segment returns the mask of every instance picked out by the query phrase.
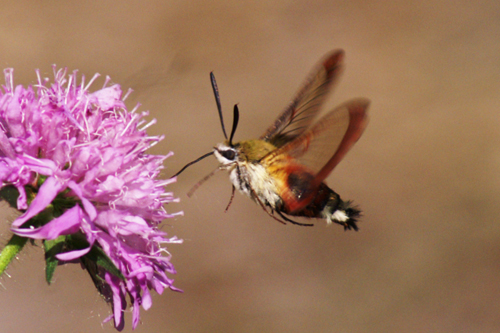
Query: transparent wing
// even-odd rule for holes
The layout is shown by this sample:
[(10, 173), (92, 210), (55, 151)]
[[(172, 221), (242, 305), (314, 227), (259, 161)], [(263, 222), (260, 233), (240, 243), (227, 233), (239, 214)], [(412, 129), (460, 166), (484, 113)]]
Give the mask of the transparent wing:
[(299, 136), (308, 129), (323, 103), (335, 80), (339, 75), (342, 69), (342, 63), (345, 53), (341, 50), (336, 50), (329, 54), (321, 64), (312, 73), (290, 104), (279, 116), (260, 138), (262, 140), (268, 141), (279, 147)]
[(367, 116), (366, 112), (370, 102), (367, 99), (359, 98), (347, 102), (336, 108), (327, 114), (322, 118), (311, 128), (292, 141), (266, 155), (263, 159), (266, 163), (271, 163), (274, 158), (278, 158), (285, 155), (297, 160), (300, 164), (304, 165), (314, 177), (311, 181), (309, 185), (313, 188), (319, 185), (342, 159), (349, 150), (360, 137), (364, 130), (367, 124)]

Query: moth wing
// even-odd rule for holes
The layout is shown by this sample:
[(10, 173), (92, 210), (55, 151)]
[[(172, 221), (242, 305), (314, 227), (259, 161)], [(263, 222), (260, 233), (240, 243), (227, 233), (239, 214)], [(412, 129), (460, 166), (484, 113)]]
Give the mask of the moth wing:
[(342, 50), (336, 50), (329, 54), (321, 64), (313, 70), (303, 86), (292, 101), (265, 132), (259, 139), (268, 141), (279, 147), (299, 136), (309, 127), (316, 116), (328, 93), (341, 72), (344, 53)]
[(359, 98), (344, 103), (327, 114), (322, 118), (311, 128), (292, 141), (264, 156), (262, 160), (268, 164), (272, 164), (274, 159), (279, 159), (286, 156), (292, 159), (290, 165), (296, 165), (293, 169), (288, 170), (288, 185), (284, 199), (290, 211), (297, 211), (303, 208), (314, 198), (310, 195), (301, 195), (314, 193), (316, 188), (320, 185), (361, 136), (367, 124), (367, 109), (370, 102), (366, 99)]

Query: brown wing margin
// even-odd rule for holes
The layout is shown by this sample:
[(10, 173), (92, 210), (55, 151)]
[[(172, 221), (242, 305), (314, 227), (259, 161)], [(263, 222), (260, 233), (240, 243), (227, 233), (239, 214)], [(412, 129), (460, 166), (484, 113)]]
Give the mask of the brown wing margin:
[(281, 146), (285, 143), (294, 139), (307, 130), (317, 114), (327, 95), (336, 79), (342, 70), (342, 65), (344, 54), (344, 50), (336, 50), (329, 54), (318, 68), (314, 69), (304, 85), (299, 91), (296, 96), (275, 121), (265, 132), (259, 139), (271, 142), (277, 146)]
[(321, 183), (341, 160), (356, 141), (358, 140), (367, 124), (367, 118), (366, 111), (369, 104), (369, 100), (360, 98), (349, 101), (337, 107), (328, 113), (323, 117), (312, 127), (300, 136), (280, 148), (274, 150), (262, 158), (262, 160), (271, 163), (276, 156), (286, 155), (296, 160), (310, 171), (314, 178), (314, 182)]
[(367, 111), (370, 101), (367, 99), (363, 99), (359, 98), (347, 103), (349, 115), (349, 125), (345, 134), (340, 144), (335, 153), (317, 174), (315, 178), (315, 185), (318, 186), (331, 172), (335, 167), (343, 158), (354, 144), (358, 141), (365, 129), (368, 123)]
[[(311, 175), (311, 180), (307, 184), (301, 183), (301, 186), (307, 186), (307, 191), (304, 187), (300, 190), (312, 193), (319, 186), (341, 160), (360, 137), (366, 127), (368, 121), (366, 112), (369, 105), (369, 99), (358, 98), (347, 102), (334, 109), (318, 121), (315, 125), (300, 136), (282, 147), (271, 152), (262, 159), (264, 163), (272, 163), (275, 158), (279, 156), (288, 156), (294, 159)], [(299, 198), (288, 198), (288, 204), (293, 211), (299, 211), (306, 206), (314, 199), (311, 195)]]

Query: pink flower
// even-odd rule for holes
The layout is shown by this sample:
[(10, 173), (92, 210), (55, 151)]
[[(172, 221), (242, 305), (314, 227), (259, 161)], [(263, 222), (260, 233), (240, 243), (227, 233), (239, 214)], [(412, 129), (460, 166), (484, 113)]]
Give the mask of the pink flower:
[(183, 242), (175, 237), (169, 238), (157, 226), (163, 220), (183, 213), (167, 213), (163, 204), (179, 201), (164, 188), (176, 179), (158, 179), (163, 162), (172, 152), (165, 156), (145, 154), (146, 150), (164, 138), (147, 135), (145, 129), (156, 122), (143, 123), (146, 112), (127, 111), (119, 84), (108, 86), (108, 77), (102, 89), (91, 93), (88, 88), (98, 75), (86, 85), (84, 77), (78, 85), (76, 71), (67, 76), (66, 69), (54, 69), (55, 82), (50, 84), (47, 79), (42, 80), (38, 71), (38, 83), (33, 87), (13, 86), (13, 69), (5, 69), (6, 84), (0, 92), (0, 188), (17, 188), (17, 209), (24, 213), (13, 222), (11, 229), (17, 236), (43, 240), (46, 250), (48, 278), (49, 284), (58, 261), (72, 261), (77, 259), (87, 268), (100, 292), (113, 302), (114, 315), (115, 327), (123, 328), (123, 313), (127, 293), (131, 300), (133, 311), (133, 329), (137, 326), (139, 319), (139, 307), (150, 308), (152, 303), (149, 289), (161, 294), (165, 288), (177, 290), (167, 275), (176, 273), (164, 244)]

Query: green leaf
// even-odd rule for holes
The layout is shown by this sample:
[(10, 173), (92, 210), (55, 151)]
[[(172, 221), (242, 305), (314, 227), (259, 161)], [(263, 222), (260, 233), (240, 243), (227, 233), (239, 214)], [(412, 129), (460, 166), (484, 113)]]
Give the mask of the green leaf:
[(41, 175), (39, 173), (37, 180), (37, 188), (40, 188), (48, 177), (49, 176)]
[(123, 280), (125, 279), (121, 272), (114, 264), (111, 260), (100, 247), (94, 245), (88, 253), (80, 258), (82, 264), (86, 269), (90, 276), (96, 288), (101, 295), (108, 303), (112, 301), (112, 292), (110, 287), (108, 283), (99, 275), (100, 269), (104, 269), (115, 276)]
[[(122, 280), (126, 279), (125, 278), (119, 269), (115, 265), (112, 261), (100, 247), (94, 244), (91, 249), (87, 254), (82, 257), (88, 260), (101, 267), (110, 273)], [(83, 234), (75, 234), (67, 236), (68, 239), (67, 244), (70, 248), (75, 249), (81, 249), (88, 248), (89, 244)]]
[(19, 196), (19, 192), (15, 186), (9, 185), (10, 186), (5, 186), (0, 189), (0, 198), (4, 199), (11, 207), (17, 209), (17, 200)]
[(115, 276), (121, 279), (121, 280), (125, 280), (125, 278), (121, 272), (101, 248), (95, 245), (94, 245), (87, 255), (85, 255), (86, 258), (96, 263), (96, 264)]
[(99, 276), (99, 268), (97, 264), (84, 256), (80, 258), (82, 265), (84, 266), (92, 280), (95, 286), (99, 293), (108, 303), (112, 301), (112, 292), (110, 287), (105, 280)]
[(25, 228), (33, 227), (37, 228), (42, 226), (48, 223), (54, 219), (53, 208), (53, 207), (50, 203), (46, 208), (25, 223), (24, 223), (22, 227)]
[(0, 277), (10, 263), (20, 251), (27, 242), (27, 238), (18, 236), (14, 234), (7, 244), (3, 249), (0, 254)]
[(59, 261), (55, 256), (59, 253), (63, 252), (65, 243), (67, 236), (60, 236), (53, 240), (46, 240), (44, 241), (46, 268), (46, 280), (49, 285), (51, 284), (54, 272), (58, 265)]

